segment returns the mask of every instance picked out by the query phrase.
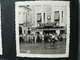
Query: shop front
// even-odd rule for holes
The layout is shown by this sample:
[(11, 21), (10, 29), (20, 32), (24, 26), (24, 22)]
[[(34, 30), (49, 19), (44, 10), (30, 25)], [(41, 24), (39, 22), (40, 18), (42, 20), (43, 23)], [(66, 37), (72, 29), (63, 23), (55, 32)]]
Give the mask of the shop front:
[(42, 34), (46, 34), (49, 33), (47, 34), (52, 33), (62, 34), (66, 32), (65, 29), (66, 31), (66, 26), (59, 26), (58, 22), (53, 22), (55, 23), (49, 22), (51, 23), (40, 23), (38, 27), (33, 28), (32, 31), (36, 32), (40, 32)]

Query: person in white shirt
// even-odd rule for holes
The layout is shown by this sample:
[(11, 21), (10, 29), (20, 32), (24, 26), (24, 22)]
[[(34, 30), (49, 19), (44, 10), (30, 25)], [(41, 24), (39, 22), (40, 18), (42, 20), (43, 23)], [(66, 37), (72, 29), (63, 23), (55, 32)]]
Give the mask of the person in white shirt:
[(51, 44), (54, 45), (55, 45), (55, 44), (58, 40), (58, 39), (55, 34), (55, 33), (51, 34), (50, 33), (51, 39)]

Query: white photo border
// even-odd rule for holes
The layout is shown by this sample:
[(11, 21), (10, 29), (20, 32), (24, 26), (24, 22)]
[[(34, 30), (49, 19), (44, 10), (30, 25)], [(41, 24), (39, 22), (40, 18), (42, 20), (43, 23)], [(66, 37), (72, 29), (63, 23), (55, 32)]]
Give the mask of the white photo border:
[[(16, 38), (15, 36), (16, 40), (16, 51), (17, 57), (24, 57), (37, 58), (64, 58), (69, 57), (69, 49), (70, 43), (69, 45), (70, 41), (70, 2), (68, 1), (19, 1), (15, 2), (15, 32)], [(20, 47), (19, 40), (19, 30), (18, 26), (19, 28), (18, 17), (19, 19), (18, 13), (19, 9), (18, 11), (18, 6), (21, 5), (27, 5), (25, 4), (29, 5), (40, 4), (45, 4), (43, 3), (48, 4), (57, 4), (55, 3), (62, 5), (66, 5), (67, 7), (67, 12), (69, 12), (65, 15), (67, 15), (67, 40), (66, 45), (67, 43), (66, 48), (66, 53), (64, 54), (30, 54), (24, 53), (20, 53), (20, 49), (19, 45)]]
[(2, 35), (1, 24), (1, 2), (0, 4), (0, 55), (2, 55)]

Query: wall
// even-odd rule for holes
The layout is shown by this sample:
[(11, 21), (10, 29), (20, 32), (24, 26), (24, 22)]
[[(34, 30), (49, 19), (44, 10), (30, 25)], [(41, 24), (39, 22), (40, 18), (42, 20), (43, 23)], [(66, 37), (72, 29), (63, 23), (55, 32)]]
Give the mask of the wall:
[(19, 23), (24, 23), (26, 21), (26, 17), (27, 13), (26, 8), (22, 7), (19, 7)]
[[(50, 6), (52, 5), (46, 5), (46, 8), (43, 7), (45, 6), (37, 6), (39, 5), (35, 6), (36, 5), (32, 6), (32, 21), (34, 26), (36, 27), (37, 25), (37, 13), (42, 13), (42, 18), (43, 16), (44, 11), (46, 16), (45, 18), (45, 23), (50, 22), (54, 22), (54, 11), (59, 11), (60, 13), (60, 26), (66, 26), (67, 19), (66, 15), (67, 17), (67, 11), (66, 6), (64, 6), (60, 5), (62, 6), (58, 5), (59, 6), (55, 5)], [(51, 16), (51, 19), (49, 20), (48, 21), (47, 16)], [(62, 10), (63, 12), (63, 21), (62, 18)], [(44, 21), (43, 22), (44, 19), (42, 19), (42, 20), (42, 24)], [(34, 14), (35, 14), (35, 15), (34, 16)], [(35, 20), (35, 21), (34, 22), (34, 20)]]

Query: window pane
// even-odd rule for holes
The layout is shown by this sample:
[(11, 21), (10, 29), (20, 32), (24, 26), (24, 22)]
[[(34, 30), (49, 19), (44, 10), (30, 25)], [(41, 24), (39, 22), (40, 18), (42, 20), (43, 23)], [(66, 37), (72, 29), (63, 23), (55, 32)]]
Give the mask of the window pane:
[(37, 13), (37, 22), (41, 22), (42, 20), (42, 18), (41, 13)]
[(54, 14), (54, 21), (59, 21), (59, 16), (60, 18), (59, 11), (55, 11)]

